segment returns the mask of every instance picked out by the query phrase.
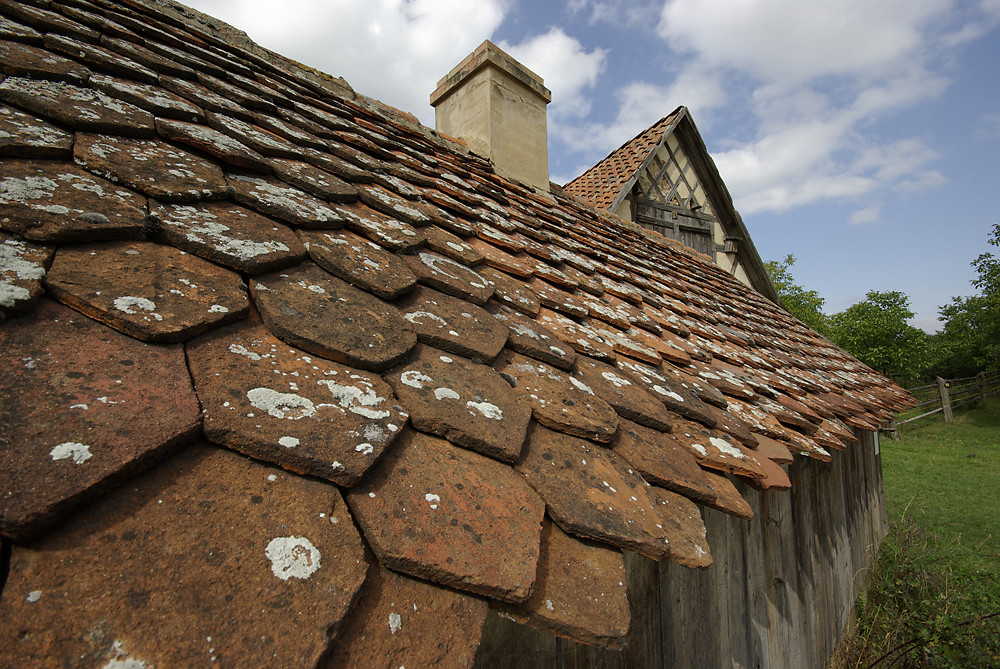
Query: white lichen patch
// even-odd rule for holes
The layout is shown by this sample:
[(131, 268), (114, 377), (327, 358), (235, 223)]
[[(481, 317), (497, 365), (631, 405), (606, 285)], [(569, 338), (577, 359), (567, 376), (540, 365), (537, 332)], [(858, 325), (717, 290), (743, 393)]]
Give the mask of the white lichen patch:
[(292, 448), (296, 447), (300, 444), (300, 440), (297, 438), (289, 436), (283, 436), (278, 439), (278, 444), (286, 448)]
[(316, 410), (315, 406), (311, 400), (294, 393), (284, 393), (263, 387), (257, 387), (247, 392), (247, 397), (250, 401), (252, 406), (261, 410), (267, 411), (270, 416), (281, 419), (285, 418), (295, 420), (315, 415)]
[(268, 544), (265, 550), (265, 555), (270, 561), (273, 575), (285, 582), (290, 578), (307, 579), (320, 568), (321, 556), (320, 551), (305, 537), (288, 536), (273, 538)]
[(42, 595), (42, 590), (36, 590), (29, 592), (25, 600), (26, 602), (30, 603), (34, 603), (39, 601)]
[(395, 634), (397, 632), (401, 629), (402, 623), (401, 616), (397, 613), (390, 613), (388, 617), (388, 623), (390, 630), (391, 634)]
[(716, 437), (710, 437), (710, 443), (714, 446), (724, 455), (728, 455), (742, 460), (745, 457), (742, 451), (732, 445), (724, 439)]
[(578, 389), (590, 395), (594, 395), (593, 390), (586, 384), (580, 381), (574, 377), (570, 376), (569, 379), (572, 385)]
[(612, 383), (615, 387), (620, 388), (632, 385), (631, 382), (613, 373), (613, 372), (606, 371), (602, 373), (602, 377), (606, 380)]
[(418, 310), (404, 314), (405, 319), (412, 324), (424, 324), (425, 319), (435, 322), (441, 325), (442, 327), (447, 325), (447, 321), (439, 316), (430, 312), (422, 310)]
[(450, 388), (444, 387), (440, 387), (442, 388), (437, 388), (434, 392), (435, 397), (437, 400), (448, 399), (460, 399), (460, 396), (457, 392)]
[(503, 417), (502, 410), (494, 404), (486, 402), (467, 401), (466, 406), (471, 409), (470, 413), (478, 412), (485, 417), (488, 418), (500, 421)]
[(425, 493), (425, 501), (427, 501), (429, 505), (432, 510), (436, 510), (440, 501), (440, 497), (438, 495), (430, 493)]
[(376, 420), (389, 417), (392, 413), (387, 410), (382, 410), (374, 408), (388, 401), (384, 397), (380, 397), (374, 390), (370, 383), (363, 380), (358, 382), (366, 387), (363, 389), (353, 385), (343, 385), (330, 380), (319, 380), (317, 384), (326, 386), (341, 408), (369, 419)]
[(707, 456), (707, 450), (702, 444), (696, 443), (691, 443), (691, 447), (703, 457)]
[(362, 443), (355, 446), (355, 451), (356, 451), (364, 455), (372, 455), (374, 451), (374, 446), (370, 443)]
[(231, 344), (228, 350), (232, 353), (245, 356), (255, 361), (259, 361), (263, 358), (261, 355), (248, 349), (244, 346), (239, 344)]
[(653, 388), (656, 392), (664, 396), (672, 399), (677, 402), (684, 402), (684, 398), (677, 393), (669, 389), (659, 385), (654, 385)]
[[(113, 304), (117, 310), (130, 315), (142, 315), (146, 321), (151, 317), (158, 321), (163, 321), (162, 316), (156, 312), (156, 304), (147, 298), (134, 296), (124, 296), (114, 299)], [(149, 312), (146, 314), (141, 314), (141, 311)]]
[(58, 461), (71, 458), (74, 464), (81, 465), (91, 458), (90, 446), (77, 442), (63, 442), (53, 448), (50, 452), (50, 456), (53, 461)]
[(433, 378), (426, 375), (416, 370), (407, 370), (401, 374), (400, 381), (405, 385), (418, 389), (422, 389), (424, 383), (433, 383)]

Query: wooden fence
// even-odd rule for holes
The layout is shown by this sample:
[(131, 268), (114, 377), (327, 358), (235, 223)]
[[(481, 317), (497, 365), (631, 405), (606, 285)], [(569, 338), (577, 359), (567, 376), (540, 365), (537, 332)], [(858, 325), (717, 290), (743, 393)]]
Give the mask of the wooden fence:
[(893, 433), (898, 426), (925, 418), (938, 413), (943, 413), (946, 422), (951, 422), (953, 418), (953, 409), (978, 402), (985, 402), (989, 397), (1000, 394), (1000, 370), (994, 370), (969, 377), (953, 379), (944, 379), (939, 377), (935, 383), (908, 389), (918, 402), (915, 406), (902, 413), (884, 429)]

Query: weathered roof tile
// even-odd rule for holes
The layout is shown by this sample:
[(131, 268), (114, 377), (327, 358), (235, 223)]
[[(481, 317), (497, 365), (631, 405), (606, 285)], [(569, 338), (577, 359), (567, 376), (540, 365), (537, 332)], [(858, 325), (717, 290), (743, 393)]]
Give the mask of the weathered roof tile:
[(30, 311), (44, 292), (43, 280), (54, 253), (54, 247), (34, 244), (0, 233), (0, 321)]
[(0, 41), (0, 72), (15, 77), (61, 81), (79, 84), (86, 82), (90, 71), (76, 62), (42, 49), (15, 42)]
[(199, 410), (183, 360), (183, 350), (176, 346), (152, 346), (115, 332), (55, 302), (44, 300), (30, 315), (6, 322), (0, 332), (0, 421), (5, 443), (0, 452), (0, 465), (6, 474), (0, 484), (0, 534), (21, 541), (38, 534), (84, 501), (93, 498), (145, 468), (194, 437), (200, 428)]
[(410, 291), (415, 287), (417, 279), (405, 261), (376, 244), (347, 231), (314, 232), (302, 230), (299, 234), (312, 259), (325, 270), (361, 289), (369, 292), (384, 300), (393, 300)]
[(672, 415), (657, 398), (641, 387), (622, 371), (608, 364), (580, 356), (577, 363), (577, 370), (574, 375), (584, 383), (592, 388), (593, 392), (613, 406), (618, 413), (625, 418), (662, 431), (670, 431), (674, 419)]
[(214, 262), (250, 274), (257, 274), (295, 265), (305, 257), (305, 249), (294, 232), (283, 225), (231, 202), (161, 203), (150, 201), (150, 213), (158, 218), (160, 222), (157, 233), (163, 240), (180, 249)]
[(144, 110), (95, 90), (65, 83), (13, 77), (9, 77), (0, 82), (0, 99), (47, 118), (79, 130), (102, 133), (112, 133), (130, 137), (149, 138), (155, 133), (153, 116)]
[(381, 370), (392, 366), (402, 359), (416, 343), (416, 336), (397, 308), (335, 277), (309, 261), (291, 269), (255, 276), (250, 286), (256, 305), (269, 329), (280, 338), (296, 347), (341, 363), (370, 370)]
[(650, 483), (666, 488), (700, 501), (711, 501), (715, 495), (692, 453), (669, 435), (657, 430), (622, 419), (618, 433), (610, 444), (614, 451), (626, 461)]
[(596, 543), (567, 535), (554, 524), (546, 521), (543, 531), (537, 579), (530, 599), (522, 604), (499, 606), (501, 614), (541, 630), (576, 641), (612, 649), (620, 648), (630, 628), (631, 618), (625, 584), (626, 572), (621, 552)]
[(705, 525), (700, 512), (696, 504), (682, 495), (661, 488), (653, 487), (652, 492), (656, 510), (663, 524), (669, 540), (669, 558), (673, 561), (685, 566), (695, 568), (706, 568), (713, 563)]
[(226, 135), (204, 125), (165, 118), (156, 118), (156, 131), (161, 138), (190, 146), (198, 150), (203, 151), (229, 165), (251, 169), (266, 173), (271, 170), (269, 163), (260, 154)]
[(26, 158), (57, 158), (68, 159), (72, 156), (73, 135), (41, 119), (4, 104), (0, 104), (0, 156), (8, 156)]
[(458, 445), (506, 462), (513, 462), (520, 455), (532, 410), (493, 368), (421, 344), (409, 362), (387, 373), (385, 377), (409, 412), (412, 423), (417, 429), (441, 436)]
[(538, 495), (510, 468), (494, 460), (457, 448), (441, 439), (407, 430), (394, 447), (363, 482), (349, 491), (346, 496), (354, 516), (383, 566), (462, 590), (474, 592), (505, 601), (525, 601), (530, 594), (535, 578), (544, 505)]
[(522, 456), (515, 467), (544, 499), (549, 514), (567, 532), (622, 547), (654, 559), (661, 559), (667, 552), (666, 536), (647, 493), (648, 485), (621, 459), (611, 451), (587, 441), (533, 424)]
[(507, 326), (509, 332), (507, 346), (513, 350), (564, 370), (571, 370), (576, 360), (577, 354), (572, 348), (563, 344), (551, 331), (529, 318), (507, 306), (494, 302), (487, 308), (496, 320)]
[(47, 278), (47, 286), (55, 297), (66, 304), (122, 332), (147, 341), (174, 342), (183, 341), (214, 327), (246, 317), (250, 307), (246, 294), (240, 289), (241, 278), (235, 273), (173, 248), (148, 242), (112, 242), (88, 247), (63, 247), (57, 252)]
[(305, 473), (346, 486), (354, 485), (398, 435), (407, 419), (388, 385), (379, 377), (291, 349), (258, 322), (245, 322), (194, 340), (187, 348), (188, 359), (205, 418), (205, 435), (215, 442), (298, 473)]
[(494, 319), (480, 307), (460, 299), (420, 285), (399, 301), (397, 305), (422, 342), (453, 353), (482, 361), (492, 361), (500, 352), (508, 338), (508, 329)]
[(614, 409), (606, 402), (596, 396), (590, 388), (565, 372), (519, 354), (507, 351), (496, 363), (496, 369), (516, 381), (515, 388), (530, 401), (534, 418), (540, 423), (551, 429), (603, 443), (611, 441), (618, 429), (619, 419)]
[(0, 612), (7, 623), (0, 627), (0, 652), (29, 664), (50, 664), (57, 657), (95, 666), (193, 666), (223, 662), (245, 667), (265, 661), (284, 666), (299, 663), (315, 664), (326, 650), (331, 633), (341, 628), (367, 572), (362, 543), (336, 487), (271, 469), (221, 449), (196, 445), (81, 512), (61, 532), (13, 552), (7, 590), (21, 594), (0, 599)]

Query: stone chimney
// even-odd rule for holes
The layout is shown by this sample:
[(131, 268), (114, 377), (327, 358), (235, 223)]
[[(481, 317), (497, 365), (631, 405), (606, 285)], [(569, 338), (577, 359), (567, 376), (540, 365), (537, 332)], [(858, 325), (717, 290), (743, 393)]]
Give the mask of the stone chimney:
[(446, 76), (440, 80), (430, 98), (430, 104), (436, 109), (436, 131), (465, 140), (472, 151), (491, 160), (498, 171), (544, 191), (549, 191), (546, 106), (551, 100), (551, 94), (541, 79), (487, 39)]

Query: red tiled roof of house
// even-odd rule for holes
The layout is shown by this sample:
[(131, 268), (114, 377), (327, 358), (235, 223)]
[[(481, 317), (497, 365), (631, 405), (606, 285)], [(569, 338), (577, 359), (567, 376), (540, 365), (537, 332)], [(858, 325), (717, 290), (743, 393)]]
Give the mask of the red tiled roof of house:
[(13, 665), (172, 666), (347, 666), (378, 654), (404, 666), (472, 663), (489, 606), (525, 624), (587, 643), (616, 647), (629, 628), (622, 549), (699, 568), (712, 560), (698, 504), (746, 517), (749, 508), (727, 475), (778, 489), (789, 483), (771, 460), (832, 459), (854, 439), (852, 428), (874, 429), (908, 401), (905, 393), (697, 254), (563, 194), (546, 197), (494, 173), (488, 162), (352, 97), (340, 97), (306, 71), (228, 37), (232, 34), (159, 2), (80, 0), (47, 8), (1, 0), (0, 13), (0, 457), (0, 532), (9, 551), (9, 570), (0, 595), (0, 655)]
[(659, 144), (665, 131), (675, 121), (679, 109), (641, 132), (585, 172), (568, 183), (562, 188), (565, 193), (580, 199), (599, 209), (609, 209), (621, 190), (640, 168), (650, 151)]

